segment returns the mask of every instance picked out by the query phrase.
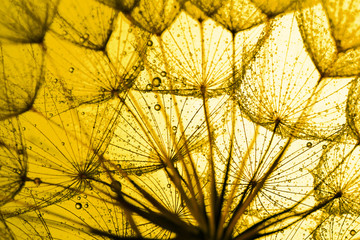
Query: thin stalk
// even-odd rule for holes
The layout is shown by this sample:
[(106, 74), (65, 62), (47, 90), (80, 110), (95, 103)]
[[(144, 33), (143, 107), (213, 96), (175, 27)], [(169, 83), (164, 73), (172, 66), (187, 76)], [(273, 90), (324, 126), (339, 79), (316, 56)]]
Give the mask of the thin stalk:
[(214, 162), (213, 155), (214, 150), (213, 143), (213, 139), (211, 126), (209, 116), (208, 97), (207, 99), (206, 93), (207, 89), (206, 84), (207, 79), (206, 66), (205, 48), (204, 31), (204, 26), (203, 21), (200, 21), (201, 48), (201, 70), (202, 82), (200, 88), (201, 93), (203, 101), (204, 115), (207, 128), (208, 137), (209, 141), (209, 161), (210, 169), (209, 167), (210, 185), (210, 214), (209, 218), (210, 222), (209, 223), (209, 237), (214, 238), (216, 234), (216, 228), (215, 230), (216, 220), (216, 209), (218, 205), (218, 200), (219, 202), (218, 195), (216, 189), (216, 179)]
[[(196, 228), (188, 225), (184, 222), (175, 214), (169, 211), (149, 193), (136, 183), (129, 177), (125, 174), (124, 176), (143, 196), (146, 200), (152, 204), (159, 212), (155, 212), (136, 199), (132, 198), (127, 195), (117, 191), (117, 197), (115, 198), (122, 209), (125, 209), (138, 215), (163, 228), (179, 234), (180, 233), (193, 232), (197, 232)], [(126, 196), (133, 200), (137, 203), (141, 205), (145, 210), (144, 210), (133, 204), (125, 200), (124, 196)], [(103, 168), (107, 170), (109, 177), (113, 180), (112, 176), (110, 172), (104, 164), (104, 160), (102, 157), (101, 161)], [(108, 183), (101, 182), (104, 184), (111, 187)]]
[[(167, 72), (166, 77), (169, 82), (170, 93), (174, 103), (174, 108), (178, 108), (176, 97), (173, 93), (173, 85), (171, 77), (169, 77), (169, 68), (166, 56), (166, 54), (161, 36), (157, 36), (157, 37), (160, 47), (164, 59), (165, 67), (165, 71)], [(183, 163), (184, 168), (186, 177), (188, 183), (191, 183), (191, 177), (186, 164)], [(170, 128), (171, 125), (167, 115), (166, 111), (162, 106), (162, 112), (166, 121), (166, 125)], [(195, 198), (195, 193), (192, 184), (188, 184), (190, 193), (192, 196), (192, 198)], [(171, 136), (171, 138), (174, 143), (176, 142), (175, 135), (169, 128), (169, 132)], [(179, 121), (179, 125), (183, 126), (182, 125), (181, 116), (177, 116)], [(179, 150), (177, 144), (175, 144), (176, 150), (177, 151)], [(184, 138), (186, 138), (185, 134), (184, 133)], [(177, 112), (179, 111), (174, 110)]]
[[(218, 210), (217, 214), (216, 219), (218, 219), (217, 226), (218, 231), (217, 232), (216, 239), (220, 240), (223, 233), (220, 229), (223, 229), (225, 218), (226, 210), (224, 215), (222, 213), (222, 209), (225, 203), (224, 201), (226, 190), (228, 186), (229, 173), (232, 159), (233, 158), (234, 144), (235, 138), (236, 116), (235, 117), (236, 109), (236, 105), (233, 99), (234, 92), (232, 87), (230, 91), (231, 107), (231, 129), (229, 149), (229, 154), (227, 160), (226, 166), (226, 170), (224, 176), (221, 193), (220, 193)], [(235, 67), (236, 60), (235, 37), (236, 33), (232, 31), (232, 86), (236, 80), (236, 65)]]
[[(335, 194), (335, 195), (325, 201), (318, 204), (309, 210), (304, 211), (299, 213), (292, 214), (281, 218), (267, 225), (265, 225), (267, 220), (272, 220), (276, 217), (287, 213), (291, 211), (294, 207), (287, 209), (281, 213), (268, 217), (267, 219), (256, 224), (242, 233), (235, 237), (234, 240), (250, 240), (258, 237), (265, 236), (278, 232), (287, 228), (293, 225), (298, 222), (302, 219), (315, 212), (322, 208), (337, 198), (341, 197), (340, 196), (339, 194)], [(259, 232), (279, 223), (281, 223), (288, 219), (295, 217), (301, 217), (283, 227), (269, 232), (263, 233), (259, 233)]]
[[(217, 207), (217, 209), (218, 209), (216, 218), (218, 222), (217, 223), (217, 229), (221, 230), (224, 223), (226, 211), (225, 210), (225, 214), (222, 214), (222, 208), (224, 207), (226, 190), (228, 186), (228, 182), (231, 163), (231, 162), (233, 158), (234, 145), (235, 133), (235, 119), (236, 121), (235, 114), (235, 108), (233, 105), (232, 108), (231, 116), (232, 122), (232, 129), (230, 139), (229, 154), (227, 158), (226, 169), (224, 176), (224, 179), (222, 185), (222, 189), (219, 198), (219, 203)], [(217, 231), (216, 239), (221, 239), (222, 231)], [(232, 106), (233, 104), (235, 102), (232, 102)]]
[(122, 208), (126, 208), (142, 217), (159, 226), (172, 232), (185, 236), (190, 236), (197, 235), (198, 231), (196, 227), (191, 225), (189, 225), (182, 221), (178, 222), (174, 221), (174, 219), (169, 219), (165, 217), (162, 213), (158, 213), (148, 209), (145, 211), (130, 203), (123, 198), (122, 195), (118, 195), (117, 199)]
[(276, 120), (274, 129), (271, 136), (269, 143), (268, 142), (267, 147), (261, 158), (259, 162), (259, 164), (252, 177), (252, 180), (256, 177), (261, 168), (264, 161), (270, 149), (273, 142), (274, 137), (276, 133), (276, 131), (280, 123), (280, 121), (278, 120)]
[[(233, 204), (235, 197), (239, 184), (242, 175), (245, 167), (245, 165), (254, 146), (257, 138), (258, 136), (258, 131), (259, 127), (260, 126), (256, 125), (255, 132), (252, 140), (249, 145), (245, 154), (242, 159), (241, 164), (236, 174), (236, 180), (227, 199), (227, 203), (224, 209), (225, 214), (226, 213), (230, 212), (231, 205)], [(222, 219), (219, 222), (219, 226), (223, 226), (225, 222), (225, 215), (222, 215)], [(224, 236), (224, 232), (223, 230), (223, 234)]]
[[(181, 221), (177, 215), (171, 212), (158, 201), (150, 194), (146, 191), (140, 186), (136, 183), (129, 177), (125, 177), (143, 196), (148, 202), (162, 213), (164, 214), (165, 218), (171, 219), (174, 222), (178, 224), (181, 224)], [(106, 167), (104, 164), (104, 161), (100, 161), (103, 165), (103, 167), (106, 171), (111, 180), (114, 181), (114, 180), (111, 173), (110, 172)], [(121, 192), (117, 194), (122, 194)]]
[[(156, 134), (154, 129), (153, 129), (151, 124), (149, 123), (148, 119), (140, 106), (139, 105), (136, 99), (129, 90), (128, 96), (131, 102), (134, 106), (139, 115), (142, 116), (141, 120), (139, 119), (133, 111), (124, 100), (124, 105), (141, 128), (143, 132), (148, 140), (150, 145), (155, 151), (160, 150), (162, 154), (158, 153), (162, 156), (166, 156), (166, 152), (165, 151), (161, 146), (162, 146), (158, 139), (155, 138)], [(143, 122), (145, 123), (143, 125), (142, 121)]]
[[(169, 75), (169, 69), (168, 63), (166, 58), (166, 54), (161, 36), (158, 36), (158, 40), (163, 57), (165, 60), (165, 69), (168, 74), (166, 76), (169, 82), (170, 91), (179, 125), (180, 131), (183, 137), (180, 139), (185, 147), (189, 160), (191, 168), (193, 174), (191, 175), (189, 171), (188, 166), (184, 161), (184, 158), (181, 158), (180, 160), (184, 168), (187, 180), (187, 185), (189, 190), (192, 197), (192, 209), (194, 209), (194, 213), (193, 215), (198, 221), (200, 225), (204, 232), (208, 232), (207, 225), (204, 197), (200, 182), (190, 150), (187, 141), (183, 124), (181, 120), (181, 115), (178, 106), (177, 98), (173, 93), (173, 86), (171, 77)], [(195, 181), (194, 185), (192, 182), (192, 175)], [(170, 131), (174, 138), (175, 140), (174, 132)], [(197, 189), (197, 193), (196, 195), (195, 190), (193, 184)], [(201, 201), (199, 206), (198, 201)], [(200, 196), (197, 197), (197, 194)]]
[(282, 159), (291, 142), (292, 142), (292, 138), (290, 137), (283, 148), (275, 159), (273, 163), (268, 170), (264, 175), (259, 183), (257, 183), (254, 189), (241, 205), (242, 206), (238, 205), (236, 210), (228, 224), (227, 229), (225, 235), (225, 239), (229, 238), (231, 235), (236, 224), (238, 220), (244, 212), (245, 210), (250, 204), (262, 188), (269, 176), (271, 175)]
[(213, 153), (214, 151), (212, 129), (211, 130), (211, 125), (209, 117), (209, 113), (208, 100), (206, 94), (206, 90), (203, 88), (202, 90), (203, 104), (205, 120), (207, 128), (208, 137), (209, 143), (209, 149), (210, 147), (208, 158), (209, 156), (209, 163), (210, 191), (210, 210), (211, 208), (210, 215), (210, 237), (214, 237), (216, 233), (215, 234), (216, 213), (219, 202), (219, 197), (216, 188), (216, 177), (214, 159)]
[[(262, 178), (260, 182), (257, 183), (253, 191), (248, 196), (243, 203), (239, 203), (234, 214), (228, 224), (227, 229), (225, 235), (226, 239), (230, 237), (235, 226), (238, 220), (244, 212), (245, 210), (250, 204), (262, 188), (266, 181), (276, 168), (281, 161), (283, 157), (289, 146), (293, 140), (293, 134), (296, 130), (296, 126), (303, 120), (307, 111), (309, 111), (308, 106), (309, 108), (312, 98), (310, 97), (307, 101), (307, 103), (298, 119), (290, 133), (290, 136), (285, 145), (273, 162), (272, 164)], [(275, 131), (282, 119), (277, 119), (275, 123)], [(320, 80), (319, 80), (312, 93), (316, 93), (317, 87), (319, 86)], [(311, 95), (312, 96), (315, 94)]]

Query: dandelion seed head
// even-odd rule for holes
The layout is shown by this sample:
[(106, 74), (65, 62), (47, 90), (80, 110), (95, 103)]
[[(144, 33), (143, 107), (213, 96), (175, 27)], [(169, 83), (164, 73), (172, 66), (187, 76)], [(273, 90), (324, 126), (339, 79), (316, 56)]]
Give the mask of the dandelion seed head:
[[(7, 238), (62, 238), (159, 239), (308, 239), (352, 238), (359, 231), (358, 218), (359, 178), (357, 109), (358, 89), (356, 75), (358, 67), (356, 6), (351, 10), (349, 2), (337, 3), (326, 1), (244, 1), (222, 0), (201, 1), (155, 0), (101, 0), (77, 1), (63, 0), (39, 9), (33, 8), (38, 2), (30, 3), (19, 0), (14, 12), (23, 12), (16, 24), (7, 24), (0, 36), (4, 40), (1, 45), (0, 114), (0, 181), (3, 196), (0, 200), (0, 224)], [(3, 16), (7, 23), (19, 15), (9, 12)], [(20, 43), (15, 46), (7, 45), (10, 41)], [(347, 22), (340, 21), (345, 13)]]

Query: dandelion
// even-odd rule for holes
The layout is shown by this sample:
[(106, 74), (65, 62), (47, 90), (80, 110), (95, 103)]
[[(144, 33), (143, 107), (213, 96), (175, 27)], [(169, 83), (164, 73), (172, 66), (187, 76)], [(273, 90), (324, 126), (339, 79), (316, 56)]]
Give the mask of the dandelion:
[[(340, 73), (339, 60), (355, 49), (357, 41), (348, 36), (356, 35), (356, 21), (350, 18), (347, 25), (339, 21), (338, 15), (344, 15), (351, 6), (346, 2), (337, 10), (328, 2), (317, 3), (286, 1), (210, 1), (144, 0), (134, 1), (100, 0), (87, 3), (63, 0), (36, 10), (24, 3), (13, 6), (14, 11), (25, 10), (23, 18), (35, 20), (7, 26), (15, 35), (1, 37), (18, 45), (2, 44), (2, 87), (0, 121), (0, 233), (8, 239), (194, 239), (223, 240), (278, 239), (307, 239), (356, 238), (358, 234), (358, 131), (356, 62)], [(318, 45), (323, 34), (332, 39), (323, 46)], [(331, 22), (321, 34), (313, 30), (323, 31), (325, 20)], [(318, 12), (323, 15), (311, 24)]]

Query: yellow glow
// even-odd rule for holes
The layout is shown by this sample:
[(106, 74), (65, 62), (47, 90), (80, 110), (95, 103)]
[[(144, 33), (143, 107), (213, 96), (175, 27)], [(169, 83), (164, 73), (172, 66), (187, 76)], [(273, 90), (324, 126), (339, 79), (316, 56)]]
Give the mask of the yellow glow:
[(0, 6), (0, 239), (205, 239), (209, 240), (252, 239), (359, 239), (359, 165), (360, 113), (358, 75), (360, 71), (358, 37), (360, 33), (358, 23), (360, 2), (333, 0), (316, 1), (164, 0), (44, 0), (5, 0)]

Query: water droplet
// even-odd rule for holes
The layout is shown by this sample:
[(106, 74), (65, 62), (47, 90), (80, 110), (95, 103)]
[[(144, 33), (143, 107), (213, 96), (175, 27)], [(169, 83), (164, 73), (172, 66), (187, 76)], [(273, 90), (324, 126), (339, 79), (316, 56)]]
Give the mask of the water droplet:
[(122, 185), (121, 184), (119, 181), (116, 180), (112, 182), (111, 185), (111, 190), (114, 192), (121, 192)]
[(167, 188), (170, 188), (171, 186), (171, 184), (167, 184)]
[(312, 147), (312, 143), (310, 142), (309, 142), (305, 145), (310, 148)]
[(151, 91), (152, 89), (152, 84), (147, 84), (146, 87), (146, 91)]
[(88, 208), (89, 204), (88, 206), (88, 203), (85, 203), (84, 206), (86, 208)]
[(82, 208), (82, 204), (80, 203), (76, 203), (75, 206), (76, 209), (81, 209)]
[(78, 196), (77, 199), (80, 200), (81, 200), (81, 196)]
[(159, 77), (155, 77), (152, 81), (152, 85), (155, 87), (159, 87), (161, 83), (161, 79)]
[(140, 170), (138, 170), (134, 173), (138, 176), (141, 176), (142, 175), (142, 171)]
[(326, 149), (327, 147), (327, 145), (323, 145), (322, 148), (322, 149)]
[(83, 43), (88, 40), (89, 36), (89, 34), (84, 34), (84, 35), (80, 37), (80, 43)]
[(158, 104), (157, 103), (154, 107), (155, 110), (158, 111), (161, 109), (161, 106)]
[(154, 43), (150, 40), (147, 41), (147, 46), (152, 46), (153, 44)]
[(70, 73), (73, 73), (74, 72), (74, 68), (72, 67), (70, 67), (69, 70)]
[(36, 178), (33, 180), (36, 186), (38, 187), (42, 182), (40, 178)]
[(353, 236), (357, 233), (356, 232), (353, 228), (350, 232), (350, 235)]
[(164, 77), (168, 74), (164, 71), (162, 71), (160, 75), (163, 77)]
[(175, 126), (173, 126), (172, 129), (175, 133), (177, 131), (177, 127)]

